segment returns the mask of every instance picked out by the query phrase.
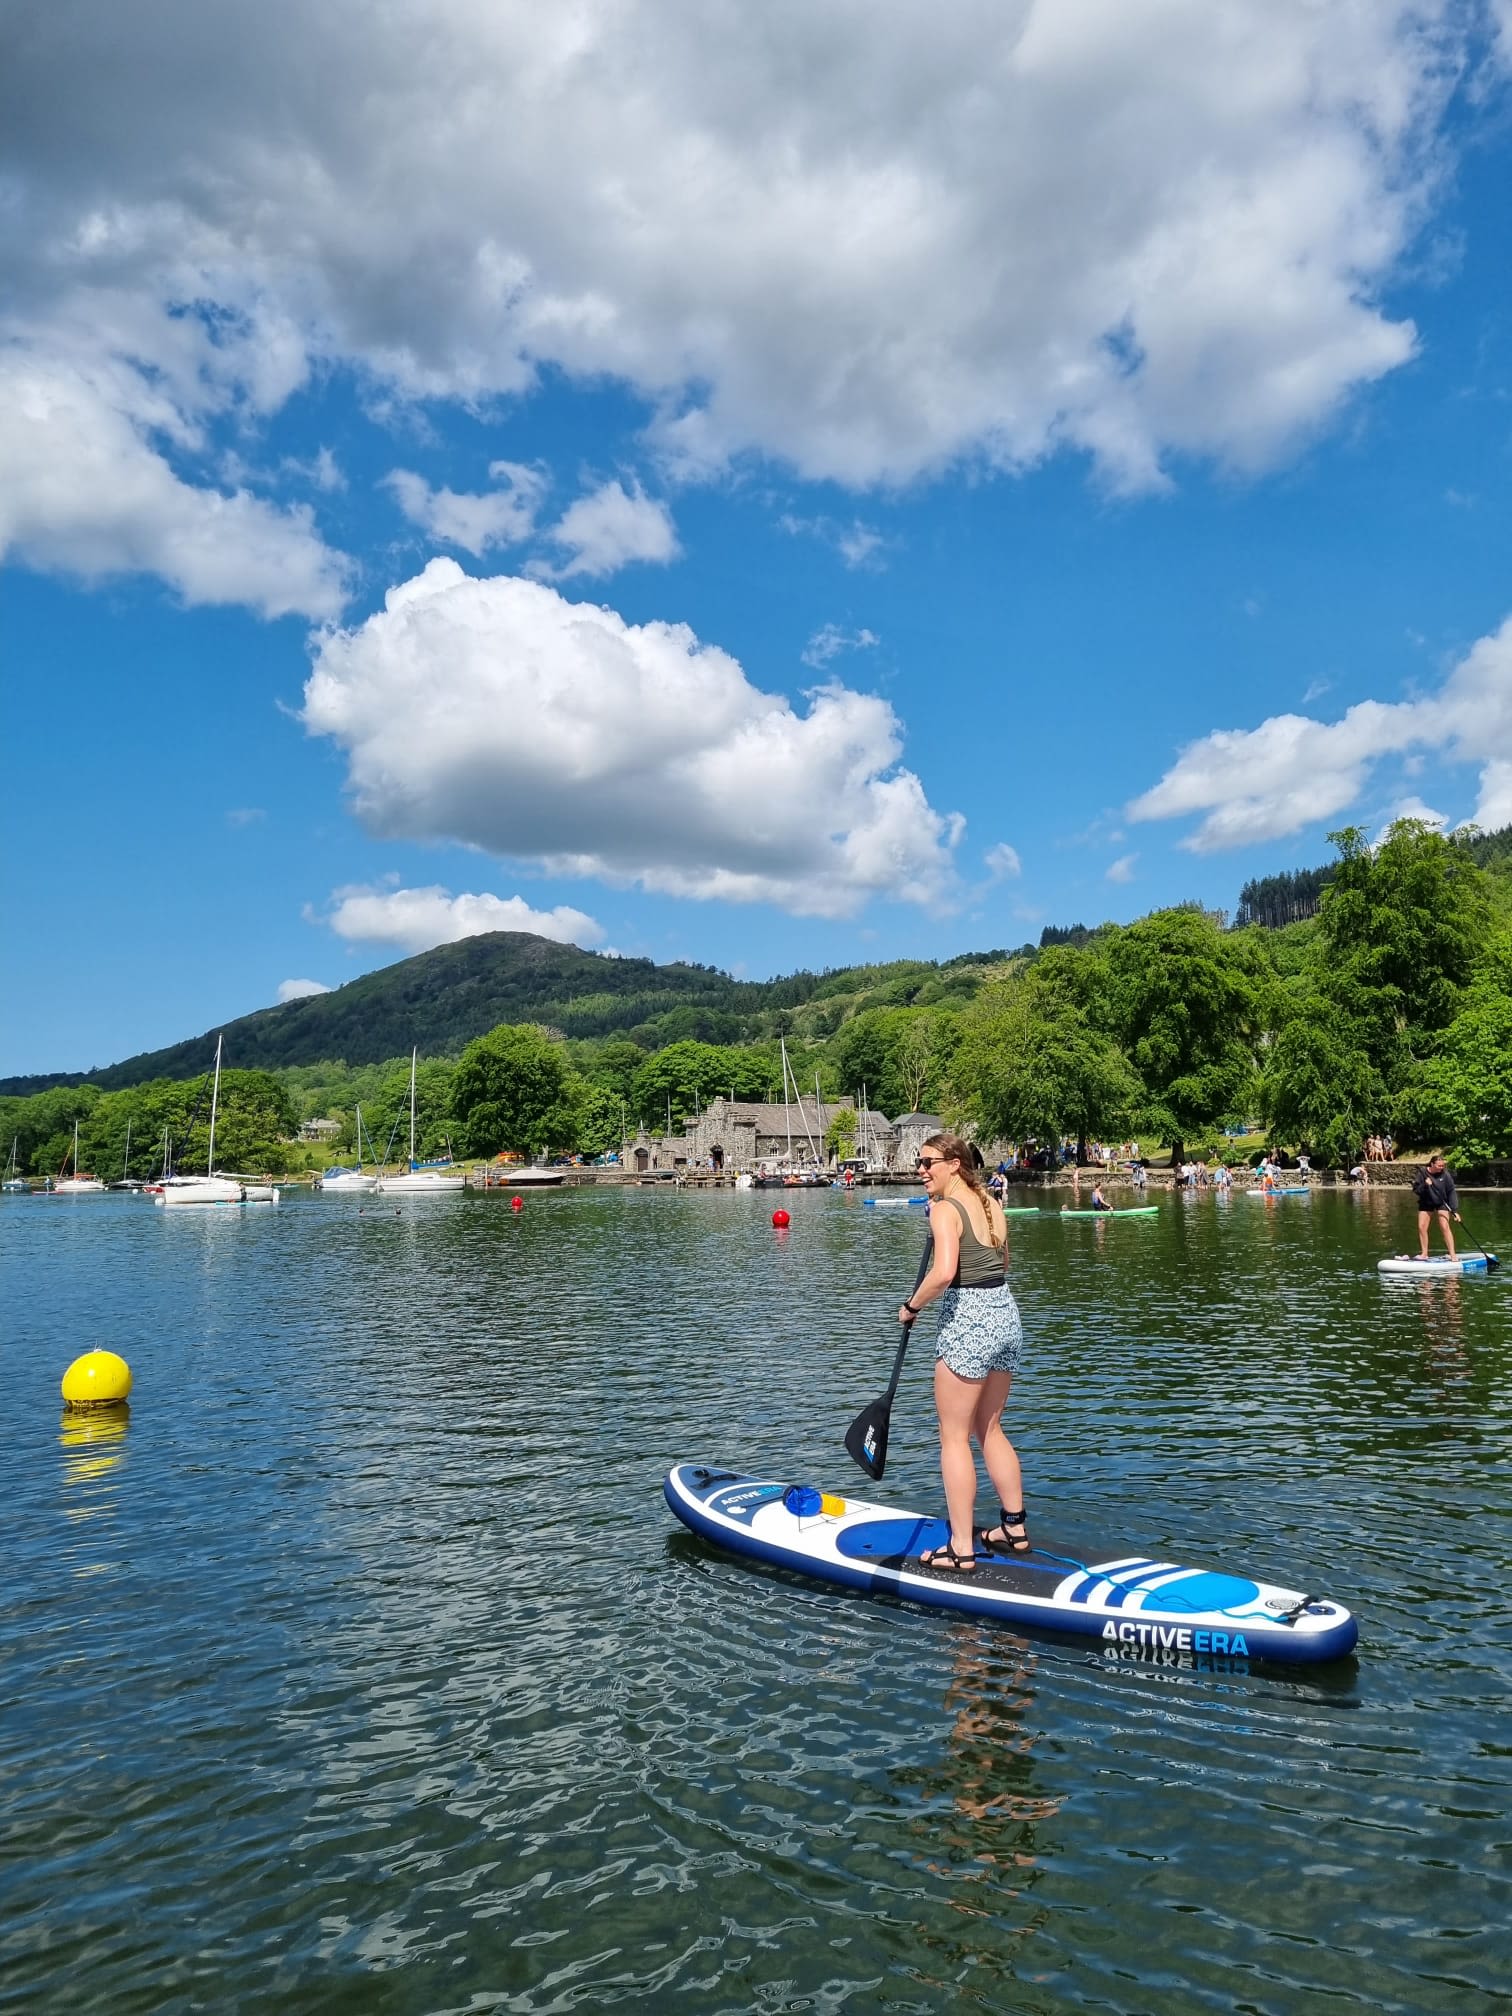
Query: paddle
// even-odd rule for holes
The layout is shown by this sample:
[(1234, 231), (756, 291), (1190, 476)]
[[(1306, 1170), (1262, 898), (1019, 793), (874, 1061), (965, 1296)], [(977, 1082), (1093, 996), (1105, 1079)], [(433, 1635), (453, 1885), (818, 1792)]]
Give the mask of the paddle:
[[(883, 1394), (859, 1413), (846, 1432), (843, 1445), (849, 1455), (873, 1480), (880, 1480), (884, 1475), (888, 1445), (891, 1407), (899, 1382), (912, 1327), (906, 1324), (901, 1326), (902, 1332), (888, 1386)], [(913, 1292), (917, 1290), (930, 1266), (933, 1250), (933, 1237), (931, 1231), (927, 1236)]]

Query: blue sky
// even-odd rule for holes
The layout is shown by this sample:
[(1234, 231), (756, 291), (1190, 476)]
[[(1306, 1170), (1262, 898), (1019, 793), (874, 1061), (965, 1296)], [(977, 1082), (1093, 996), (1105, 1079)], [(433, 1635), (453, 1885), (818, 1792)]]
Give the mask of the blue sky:
[(0, 593), (8, 762), (3, 1073), (97, 1066), (479, 928), (535, 928), (597, 949), (710, 962), (744, 975), (1023, 943), (1048, 923), (1121, 919), (1188, 897), (1231, 910), (1247, 877), (1326, 860), (1328, 829), (1418, 811), (1450, 823), (1512, 821), (1512, 373), (1509, 16), (1498, 4), (1326, 9), (1256, 0), (961, 5), (944, 22), (895, 6), (542, 10), (470, 0), (263, 9), (255, 21), (170, 3), (141, 20), (100, 0), (61, 0), (8, 75), (0, 236), (13, 285), (0, 309)]

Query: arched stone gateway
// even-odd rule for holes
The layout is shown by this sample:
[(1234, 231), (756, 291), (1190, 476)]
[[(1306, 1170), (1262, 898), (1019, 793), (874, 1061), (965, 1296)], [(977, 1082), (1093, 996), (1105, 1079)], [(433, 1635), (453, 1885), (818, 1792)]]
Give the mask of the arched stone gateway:
[(637, 1147), (634, 1151), (634, 1164), (638, 1173), (644, 1172), (648, 1169), (650, 1160), (649, 1150)]
[(723, 1145), (713, 1144), (710, 1150), (710, 1157), (713, 1170), (717, 1173), (723, 1172), (725, 1159)]

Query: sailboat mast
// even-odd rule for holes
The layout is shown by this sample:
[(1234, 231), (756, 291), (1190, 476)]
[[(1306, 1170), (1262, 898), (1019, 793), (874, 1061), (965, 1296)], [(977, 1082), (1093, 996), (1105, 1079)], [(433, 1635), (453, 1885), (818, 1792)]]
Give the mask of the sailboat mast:
[(129, 1159), (132, 1121), (129, 1114), (126, 1133), (125, 1150), (123, 1158), (123, 1182), (129, 1178)]
[(412, 1064), (410, 1098), (410, 1126), (409, 1161), (411, 1170), (415, 1169), (415, 1134), (417, 1045), (412, 1050)]
[(779, 1037), (783, 1076), (783, 1088), (787, 1133), (787, 1161), (791, 1164), (793, 1148), (791, 1106), (789, 1102), (789, 1067), (784, 1038)]
[(356, 1135), (357, 1171), (360, 1176), (362, 1169), (362, 1122), (360, 1104), (356, 1108)]
[(214, 1074), (207, 1157), (207, 1176), (213, 1175), (215, 1137), (218, 1103), (218, 1094), (223, 1038), (223, 1033), (218, 1039)]

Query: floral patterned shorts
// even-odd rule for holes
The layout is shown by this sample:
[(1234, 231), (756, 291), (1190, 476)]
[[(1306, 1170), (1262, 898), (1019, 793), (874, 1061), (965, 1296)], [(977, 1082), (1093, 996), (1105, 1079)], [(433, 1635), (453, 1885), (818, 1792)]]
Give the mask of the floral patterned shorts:
[(980, 1381), (993, 1371), (1018, 1372), (1024, 1342), (1020, 1315), (1010, 1287), (1006, 1283), (1000, 1288), (962, 1290), (950, 1287), (940, 1298), (940, 1318), (937, 1336), (937, 1357), (962, 1379)]

